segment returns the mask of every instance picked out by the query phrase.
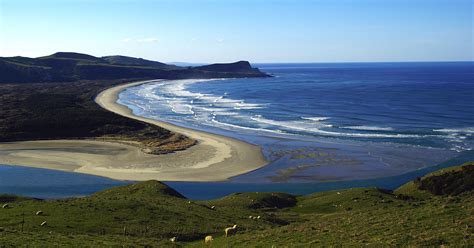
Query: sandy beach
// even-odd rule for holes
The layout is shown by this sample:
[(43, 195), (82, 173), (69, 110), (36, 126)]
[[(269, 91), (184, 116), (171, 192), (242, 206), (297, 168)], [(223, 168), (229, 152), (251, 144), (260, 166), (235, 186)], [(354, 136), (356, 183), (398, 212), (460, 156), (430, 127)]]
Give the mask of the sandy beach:
[(149, 81), (131, 83), (114, 87), (101, 92), (95, 99), (96, 103), (105, 109), (123, 116), (162, 127), (171, 131), (185, 135), (198, 141), (198, 144), (183, 151), (161, 155), (153, 155), (144, 153), (137, 147), (126, 144), (93, 140), (55, 140), (14, 142), (0, 143), (0, 164), (24, 166), (59, 170), (83, 173), (107, 177), (122, 180), (149, 180), (153, 179), (165, 181), (222, 181), (234, 176), (249, 172), (259, 168), (267, 164), (260, 147), (228, 137), (181, 127), (164, 122), (133, 115), (131, 109), (117, 103), (118, 94), (126, 88), (150, 82)]

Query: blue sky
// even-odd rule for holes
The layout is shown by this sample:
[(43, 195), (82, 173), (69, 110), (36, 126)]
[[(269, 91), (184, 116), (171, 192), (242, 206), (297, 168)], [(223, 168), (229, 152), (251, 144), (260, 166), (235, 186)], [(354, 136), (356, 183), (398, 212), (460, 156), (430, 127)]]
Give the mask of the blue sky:
[(59, 51), (72, 51), (101, 56), (118, 54), (145, 58), (168, 62), (176, 61), (195, 62), (226, 62), (238, 60), (249, 60), (253, 62), (344, 62), (393, 61), (458, 61), (473, 60), (473, 0), (264, 0), (114, 0), (0, 0), (0, 56), (20, 55), (33, 57), (46, 55)]

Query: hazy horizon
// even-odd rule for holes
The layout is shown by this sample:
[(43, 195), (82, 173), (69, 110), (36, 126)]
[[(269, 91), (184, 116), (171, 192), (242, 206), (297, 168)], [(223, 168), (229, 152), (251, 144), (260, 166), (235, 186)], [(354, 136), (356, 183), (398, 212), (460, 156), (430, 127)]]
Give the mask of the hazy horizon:
[(268, 63), (327, 63), (380, 62), (448, 62), (453, 61), (468, 62), (474, 60), (473, 39), (472, 2), (468, 0), (395, 0), (379, 1), (369, 0), (353, 1), (349, 0), (335, 1), (324, 0), (312, 1), (250, 1), (246, 0), (212, 1), (169, 0), (155, 1), (148, 0), (137, 3), (126, 0), (101, 1), (77, 0), (66, 1), (48, 0), (39, 2), (30, 0), (0, 0), (0, 56), (17, 56), (36, 57), (49, 55), (59, 51), (84, 53), (96, 56), (122, 55), (166, 62), (208, 63), (248, 60), (255, 64)]

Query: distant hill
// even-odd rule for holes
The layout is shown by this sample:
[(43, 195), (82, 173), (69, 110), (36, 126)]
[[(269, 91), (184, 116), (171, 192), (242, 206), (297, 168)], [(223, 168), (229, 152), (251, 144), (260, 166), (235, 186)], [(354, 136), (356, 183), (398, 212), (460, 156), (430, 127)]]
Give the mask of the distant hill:
[(58, 52), (51, 55), (43, 57), (39, 57), (38, 59), (44, 59), (42, 60), (49, 59), (61, 59), (68, 60), (66, 59), (72, 60), (85, 61), (101, 63), (101, 62), (105, 62), (103, 59), (89, 55), (85, 54), (70, 52)]
[(166, 62), (169, 64), (176, 65), (182, 67), (190, 67), (190, 66), (192, 67), (205, 65), (207, 63), (196, 63), (182, 62), (177, 61), (173, 62)]
[(266, 77), (268, 75), (259, 71), (258, 69), (252, 68), (248, 62), (242, 61), (226, 64), (215, 64), (203, 66), (191, 67), (182, 67), (149, 60), (118, 55), (113, 56), (97, 57), (85, 54), (69, 52), (59, 52), (51, 55), (37, 58), (18, 57), (0, 57), (0, 83), (54, 82), (86, 80), (120, 79), (133, 78), (154, 78), (173, 79), (196, 78)]
[(184, 69), (184, 68), (174, 65), (167, 64), (160, 62), (148, 60), (140, 58), (129, 57), (127, 56), (116, 55), (114, 56), (106, 56), (101, 58), (105, 60), (109, 63), (113, 65), (135, 66), (141, 66), (157, 68), (164, 69)]

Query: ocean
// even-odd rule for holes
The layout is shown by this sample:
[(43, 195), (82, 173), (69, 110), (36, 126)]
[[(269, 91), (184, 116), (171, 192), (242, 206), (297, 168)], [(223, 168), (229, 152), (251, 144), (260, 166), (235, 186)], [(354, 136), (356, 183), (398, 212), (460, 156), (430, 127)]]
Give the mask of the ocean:
[(135, 114), (166, 121), (179, 125), (234, 137), (262, 146), (271, 164), (263, 169), (232, 179), (239, 182), (306, 182), (363, 179), (395, 175), (438, 164), (473, 149), (474, 133), (474, 63), (353, 63), (347, 64), (268, 64), (257, 65), (275, 77), (270, 78), (258, 78), (215, 80), (187, 80), (152, 83), (130, 88), (120, 94), (119, 102), (131, 108)]
[[(256, 64), (260, 69), (271, 74), (271, 78), (159, 81), (126, 89), (120, 94), (118, 102), (131, 108), (136, 115), (163, 120), (174, 124), (229, 136), (260, 145), (270, 164), (258, 170), (232, 178), (228, 183), (169, 183), (190, 198), (206, 199), (238, 191), (254, 191), (258, 190), (283, 191), (300, 194), (335, 188), (363, 186), (382, 186), (393, 188), (424, 173), (441, 167), (474, 159), (474, 62), (434, 62), (429, 63), (328, 63), (306, 64)], [(0, 191), (2, 185), (0, 173)]]

